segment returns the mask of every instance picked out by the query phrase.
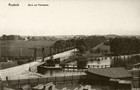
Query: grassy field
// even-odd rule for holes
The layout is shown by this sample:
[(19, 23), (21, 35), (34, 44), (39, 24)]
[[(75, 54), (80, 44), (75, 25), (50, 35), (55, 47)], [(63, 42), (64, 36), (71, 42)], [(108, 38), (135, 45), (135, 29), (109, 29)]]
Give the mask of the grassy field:
[(100, 51), (102, 51), (106, 50), (110, 52), (110, 46), (104, 45), (104, 43), (102, 43), (93, 48), (93, 50), (95, 50), (99, 48), (102, 50)]
[[(47, 41), (39, 40), (41, 41), (37, 40), (39, 41), (0, 41), (0, 56), (20, 56), (18, 55), (25, 56), (33, 56), (33, 52), (35, 52), (31, 49), (28, 48), (38, 47), (39, 48), (37, 52), (37, 56), (41, 56), (41, 47), (45, 47), (50, 46), (56, 41)], [(49, 53), (49, 49), (47, 47), (45, 50), (46, 55), (47, 54)]]
[[(104, 45), (104, 43), (102, 43), (96, 46), (97, 47), (92, 48), (93, 53), (89, 52), (91, 51), (86, 52), (85, 56), (88, 57), (96, 57), (105, 56), (105, 55), (110, 53), (110, 46)], [(98, 53), (97, 54), (97, 49), (100, 48), (100, 52)], [(107, 53), (106, 54), (102, 52), (107, 51)]]

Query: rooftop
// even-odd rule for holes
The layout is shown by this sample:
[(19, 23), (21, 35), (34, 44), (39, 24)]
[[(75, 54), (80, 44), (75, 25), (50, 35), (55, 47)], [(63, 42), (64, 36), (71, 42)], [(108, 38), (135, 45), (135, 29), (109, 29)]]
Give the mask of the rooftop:
[(116, 79), (127, 78), (131, 78), (132, 76), (125, 68), (121, 67), (117, 67), (115, 68), (89, 68), (87, 72), (91, 73), (102, 76)]

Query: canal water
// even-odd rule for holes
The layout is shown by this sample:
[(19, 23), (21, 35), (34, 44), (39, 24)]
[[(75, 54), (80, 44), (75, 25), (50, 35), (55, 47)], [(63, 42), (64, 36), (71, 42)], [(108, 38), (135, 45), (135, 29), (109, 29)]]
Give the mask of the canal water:
[[(117, 59), (115, 58), (119, 58), (117, 57), (102, 57), (97, 59), (93, 58), (87, 61), (83, 61), (77, 62), (76, 61), (68, 63), (68, 66), (66, 67), (77, 67), (82, 68), (80, 67), (85, 68), (104, 68), (109, 67), (115, 62), (113, 61)], [(54, 76), (67, 76), (78, 75), (82, 75), (80, 74), (85, 75), (85, 72), (81, 70), (83, 69), (73, 69), (75, 70), (71, 69), (64, 69), (62, 70), (45, 70), (45, 71), (44, 75), (49, 77)], [(120, 59), (121, 58), (123, 60), (128, 60), (126, 59), (131, 57), (129, 56), (119, 56)]]
[[(48, 77), (62, 76), (66, 76), (79, 75), (85, 75), (86, 74), (83, 69), (69, 69), (55, 70), (48, 70), (46, 69), (44, 74), (42, 74)], [(67, 67), (78, 67), (77, 63), (78, 64), (80, 64), (80, 66), (87, 68), (89, 66), (94, 66), (95, 69), (96, 67), (99, 68), (103, 68), (103, 66), (107, 66), (110, 67), (111, 63), (111, 59), (109, 58), (106, 59), (100, 60), (91, 60), (84, 62), (78, 63), (80, 62), (72, 62), (68, 63), (69, 66)], [(83, 64), (85, 65), (82, 65)], [(98, 66), (100, 67), (97, 67)]]
[(82, 70), (74, 69), (76, 70), (70, 69), (68, 70), (45, 70), (47, 71), (43, 74), (47, 77), (52, 77), (63, 76), (67, 76), (80, 75), (86, 75), (86, 73)]
[(110, 68), (111, 63), (111, 59), (109, 58), (105, 58), (107, 59), (99, 60), (91, 60), (87, 62), (87, 67), (88, 65), (91, 66), (99, 66), (99, 68), (102, 66), (109, 66)]

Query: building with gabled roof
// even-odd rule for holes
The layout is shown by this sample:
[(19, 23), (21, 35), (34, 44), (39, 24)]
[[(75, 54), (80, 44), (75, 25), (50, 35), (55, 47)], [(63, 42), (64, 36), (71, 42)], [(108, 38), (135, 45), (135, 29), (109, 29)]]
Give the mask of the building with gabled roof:
[(88, 68), (87, 73), (89, 73), (104, 77), (108, 78), (117, 79), (131, 78), (132, 78), (132, 76), (125, 68), (121, 67), (118, 67), (114, 68)]
[(86, 84), (92, 85), (94, 86), (98, 85), (96, 86), (106, 86), (111, 89), (118, 89), (123, 90), (121, 89), (131, 90), (132, 84), (131, 79), (132, 81), (132, 76), (125, 68), (121, 67), (115, 67), (111, 68), (88, 68), (87, 72), (86, 70), (87, 76)]

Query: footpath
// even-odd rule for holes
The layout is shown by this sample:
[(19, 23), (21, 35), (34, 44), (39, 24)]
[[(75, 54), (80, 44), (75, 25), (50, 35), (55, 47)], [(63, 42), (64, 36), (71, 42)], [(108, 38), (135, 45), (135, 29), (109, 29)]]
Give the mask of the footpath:
[[(28, 63), (18, 66), (14, 67), (1, 70), (0, 71), (0, 78), (3, 80), (5, 80), (7, 76), (10, 80), (11, 79), (15, 77), (17, 78), (21, 75), (22, 75), (28, 71), (30, 70), (28, 69), (32, 66), (37, 65), (41, 63), (42, 63), (40, 58), (39, 60), (32, 62)], [(71, 49), (73, 50), (66, 51), (61, 53), (59, 53), (55, 55), (53, 55), (53, 57), (54, 59), (59, 58), (61, 59), (59, 60), (63, 60), (69, 57), (69, 55), (70, 57), (73, 51), (74, 53), (75, 49)], [(51, 57), (47, 57), (43, 60), (49, 60), (50, 58)]]

